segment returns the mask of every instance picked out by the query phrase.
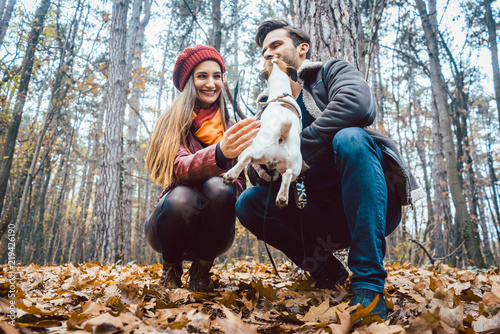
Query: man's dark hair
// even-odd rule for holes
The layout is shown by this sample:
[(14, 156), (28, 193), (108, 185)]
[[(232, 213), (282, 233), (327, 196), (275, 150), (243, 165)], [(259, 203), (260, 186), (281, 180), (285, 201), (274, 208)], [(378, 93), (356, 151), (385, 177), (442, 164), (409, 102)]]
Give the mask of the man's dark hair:
[[(300, 29), (290, 25), (287, 21), (283, 20), (268, 20), (261, 23), (257, 29), (255, 40), (256, 44), (261, 48), (262, 48), (264, 40), (268, 34), (270, 32), (277, 29), (283, 29), (287, 31), (289, 35), (292, 40), (295, 47), (303, 43), (306, 43), (310, 45), (310, 36), (304, 31)], [(308, 60), (310, 57), (310, 49), (306, 56)]]

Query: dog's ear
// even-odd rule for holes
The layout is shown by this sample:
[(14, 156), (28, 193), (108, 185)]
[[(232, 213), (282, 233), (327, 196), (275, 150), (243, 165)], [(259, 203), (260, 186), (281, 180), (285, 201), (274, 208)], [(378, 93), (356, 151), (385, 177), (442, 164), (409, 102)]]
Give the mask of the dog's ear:
[(258, 74), (260, 75), (258, 76), (260, 80), (264, 83), (266, 83), (266, 71), (262, 71)]
[(287, 69), (288, 74), (293, 81), (297, 81), (297, 71), (294, 67), (290, 66), (288, 66)]

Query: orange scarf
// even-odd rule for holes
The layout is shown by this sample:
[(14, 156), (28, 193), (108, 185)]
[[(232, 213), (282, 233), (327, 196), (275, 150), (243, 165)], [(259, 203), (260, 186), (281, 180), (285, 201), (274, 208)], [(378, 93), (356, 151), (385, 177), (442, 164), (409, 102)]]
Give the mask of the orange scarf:
[(217, 143), (221, 141), (224, 133), (224, 126), (223, 126), (219, 108), (217, 104), (214, 105), (206, 109), (202, 109), (196, 105), (192, 115), (193, 121), (191, 129), (197, 139), (203, 143), (207, 145), (212, 145)]

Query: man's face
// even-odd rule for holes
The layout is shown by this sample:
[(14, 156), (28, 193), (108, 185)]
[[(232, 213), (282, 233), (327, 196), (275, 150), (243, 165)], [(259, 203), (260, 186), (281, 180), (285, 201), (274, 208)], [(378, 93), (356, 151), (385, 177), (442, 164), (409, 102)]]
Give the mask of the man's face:
[(265, 60), (270, 59), (275, 57), (279, 58), (284, 61), (288, 64), (298, 69), (302, 63), (302, 59), (300, 59), (299, 54), (299, 47), (301, 46), (295, 47), (293, 41), (290, 37), (288, 33), (285, 29), (277, 29), (268, 33), (263, 42), (262, 50), (262, 54)]

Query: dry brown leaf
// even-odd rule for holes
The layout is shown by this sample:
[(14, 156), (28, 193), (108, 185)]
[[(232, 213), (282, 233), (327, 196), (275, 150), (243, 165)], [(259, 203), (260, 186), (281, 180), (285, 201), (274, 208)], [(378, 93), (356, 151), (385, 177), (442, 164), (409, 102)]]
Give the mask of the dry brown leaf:
[(117, 330), (122, 330), (124, 326), (123, 322), (118, 318), (120, 317), (115, 317), (108, 313), (105, 313), (99, 316), (88, 320), (83, 323), (82, 326), (86, 331), (91, 332), (95, 331), (98, 326), (103, 327), (110, 328), (114, 328)]
[(430, 278), (430, 283), (429, 288), (434, 292), (439, 288), (444, 289), (445, 287), (444, 283), (440, 280), (442, 279), (437, 279), (433, 277)]
[(192, 293), (191, 291), (185, 289), (179, 288), (177, 289), (173, 289), (169, 294), (169, 300), (174, 303), (179, 302), (185, 301)]
[(405, 331), (404, 327), (400, 325), (393, 325), (389, 326), (388, 324), (384, 323), (372, 323), (372, 324), (357, 329), (352, 333), (355, 334), (395, 334), (404, 333)]
[(224, 314), (226, 315), (226, 319), (217, 317), (217, 323), (222, 329), (225, 333), (236, 334), (257, 334), (257, 331), (255, 327), (244, 323), (241, 318), (233, 314), (230, 310), (223, 306), (222, 306)]
[(483, 296), (483, 303), (487, 306), (492, 306), (500, 304), (500, 287), (496, 282), (492, 281), (491, 284), (491, 292), (485, 292)]
[(320, 322), (324, 321), (327, 322), (331, 322), (336, 320), (336, 312), (338, 311), (336, 307), (330, 307), (329, 300), (326, 300), (317, 306), (312, 306), (309, 310), (301, 319), (306, 322)]
[(224, 290), (224, 291), (220, 293), (220, 294), (222, 298), (218, 298), (223, 305), (227, 307), (231, 307), (236, 301), (239, 297), (235, 294), (229, 290)]
[(500, 332), (500, 313), (497, 313), (493, 318), (489, 319), (483, 316), (479, 316), (477, 320), (472, 323), (473, 330), (477, 333), (496, 333)]
[(20, 334), (21, 332), (15, 327), (10, 325), (6, 322), (2, 321), (0, 321), (0, 331), (1, 333), (10, 334)]
[(99, 315), (103, 312), (107, 310), (107, 308), (103, 305), (101, 303), (93, 302), (90, 299), (88, 302), (83, 305), (82, 314), (86, 314), (94, 317)]
[(426, 299), (419, 294), (413, 293), (408, 293), (409, 296), (413, 298), (416, 302), (421, 303), (427, 301)]
[(424, 289), (428, 288), (427, 287), (426, 281), (422, 280), (413, 286), (413, 288), (414, 290), (422, 294), (423, 294)]
[(336, 316), (337, 320), (338, 318), (338, 323), (329, 324), (328, 326), (332, 331), (333, 334), (344, 334), (348, 333), (351, 327), (351, 317), (349, 313), (347, 312), (343, 312), (337, 309)]
[(415, 319), (410, 320), (410, 327), (406, 330), (408, 334), (432, 334), (434, 329), (439, 327), (439, 323), (440, 321), (439, 316), (428, 311), (427, 311)]
[(453, 288), (456, 294), (459, 295), (465, 290), (470, 289), (471, 285), (472, 284), (468, 281), (466, 282), (459, 282), (453, 283), (448, 286), (448, 288)]
[(457, 274), (458, 279), (462, 282), (467, 282), (472, 281), (475, 279), (476, 275), (476, 273), (470, 270), (462, 270), (464, 271), (459, 271)]

